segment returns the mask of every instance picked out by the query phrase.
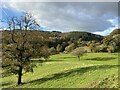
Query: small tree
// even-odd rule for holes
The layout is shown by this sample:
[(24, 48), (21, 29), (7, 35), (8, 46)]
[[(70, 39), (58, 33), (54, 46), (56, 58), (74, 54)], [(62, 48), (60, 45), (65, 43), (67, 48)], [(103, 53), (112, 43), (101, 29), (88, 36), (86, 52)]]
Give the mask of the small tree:
[(75, 49), (72, 51), (73, 56), (74, 55), (77, 56), (77, 57), (80, 62), (80, 57), (84, 55), (86, 52), (84, 48), (83, 47), (79, 47)]

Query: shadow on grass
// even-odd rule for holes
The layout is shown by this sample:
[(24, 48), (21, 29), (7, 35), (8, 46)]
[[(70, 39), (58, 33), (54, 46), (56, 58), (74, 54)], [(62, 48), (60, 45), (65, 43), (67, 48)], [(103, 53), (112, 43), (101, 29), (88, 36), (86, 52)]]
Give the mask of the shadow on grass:
[(66, 59), (75, 58), (77, 57), (61, 57), (59, 58)]
[(66, 61), (64, 60), (31, 60), (32, 63), (38, 63), (51, 62), (55, 62), (62, 61)]
[(9, 82), (7, 83), (2, 83), (2, 86), (7, 86), (12, 84)]
[(117, 58), (111, 57), (96, 57), (94, 58), (88, 58), (85, 60), (89, 60), (102, 61), (106, 61), (115, 59)]
[(35, 84), (41, 84), (46, 82), (50, 80), (54, 80), (64, 77), (66, 77), (72, 74), (80, 74), (81, 75), (89, 71), (96, 70), (100, 69), (98, 70), (103, 69), (108, 69), (116, 67), (118, 67), (118, 65), (98, 65), (96, 66), (92, 66), (80, 68), (69, 70), (63, 72), (50, 75), (47, 76), (43, 78), (37, 79), (29, 82), (23, 83), (26, 84), (30, 83)]

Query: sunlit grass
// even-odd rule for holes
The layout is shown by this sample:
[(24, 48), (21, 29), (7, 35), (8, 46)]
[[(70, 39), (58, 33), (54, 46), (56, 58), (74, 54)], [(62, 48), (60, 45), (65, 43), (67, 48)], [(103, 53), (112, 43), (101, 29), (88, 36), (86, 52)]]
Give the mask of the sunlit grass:
[(110, 83), (107, 84), (102, 86), (101, 81), (102, 83), (105, 78), (110, 78), (114, 75), (115, 77), (118, 77), (118, 57), (117, 53), (110, 54), (108, 53), (89, 53), (82, 57), (80, 61), (74, 56), (70, 54), (60, 54), (54, 55), (49, 58), (49, 61), (41, 64), (42, 63), (37, 63), (37, 67), (35, 68), (33, 73), (28, 73), (24, 74), (22, 80), (24, 83), (24, 84), (20, 86), (16, 86), (17, 79), (17, 75), (13, 75), (5, 77), (2, 78), (3, 87), (18, 87), (23, 88), (21, 87), (30, 88), (88, 88), (99, 87), (106, 88), (113, 87), (117, 87), (118, 83), (116, 82), (118, 82), (117, 78), (115, 78), (115, 83), (112, 84)]

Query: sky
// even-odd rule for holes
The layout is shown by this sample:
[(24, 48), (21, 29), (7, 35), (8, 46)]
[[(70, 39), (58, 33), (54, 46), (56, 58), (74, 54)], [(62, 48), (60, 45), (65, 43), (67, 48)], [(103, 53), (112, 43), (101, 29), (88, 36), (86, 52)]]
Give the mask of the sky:
[[(59, 31), (63, 32), (78, 31), (83, 31), (90, 32), (95, 34), (99, 34), (104, 36), (109, 34), (111, 32), (116, 28), (118, 27), (118, 3), (116, 2), (3, 2), (2, 5), (2, 18), (0, 18), (6, 20), (6, 17), (13, 16), (21, 16), (23, 12), (27, 12), (31, 13), (41, 26), (41, 29), (47, 31)], [(0, 25), (2, 23), (1, 21)], [(4, 25), (3, 27), (5, 28)]]

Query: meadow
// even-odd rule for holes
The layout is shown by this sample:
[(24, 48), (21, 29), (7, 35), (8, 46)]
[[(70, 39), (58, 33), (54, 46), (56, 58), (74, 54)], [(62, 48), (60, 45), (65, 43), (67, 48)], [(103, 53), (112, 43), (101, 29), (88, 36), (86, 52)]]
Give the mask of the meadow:
[(80, 61), (74, 56), (70, 54), (58, 54), (50, 56), (49, 60), (43, 63), (42, 63), (35, 59), (33, 63), (34, 63), (38, 66), (36, 67), (34, 67), (34, 72), (32, 73), (24, 73), (23, 71), (23, 76), (22, 80), (23, 84), (18, 86), (16, 85), (17, 79), (17, 75), (7, 75), (1, 78), (2, 82), (2, 84), (1, 88), (118, 88), (118, 54), (116, 53), (88, 53), (81, 57)]

